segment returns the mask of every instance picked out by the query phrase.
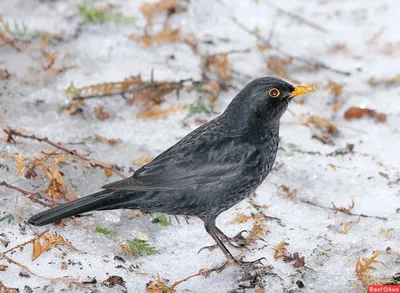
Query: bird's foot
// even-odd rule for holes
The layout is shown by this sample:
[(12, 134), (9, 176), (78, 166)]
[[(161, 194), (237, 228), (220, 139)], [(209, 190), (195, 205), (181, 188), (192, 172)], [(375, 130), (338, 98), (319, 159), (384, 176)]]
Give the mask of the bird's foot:
[(261, 258), (254, 261), (245, 261), (234, 259), (228, 258), (228, 259), (223, 265), (213, 268), (207, 270), (207, 275), (211, 273), (211, 272), (215, 272), (219, 273), (226, 269), (227, 267), (232, 265), (237, 266), (245, 270), (249, 269), (250, 268), (255, 267), (258, 265), (263, 265), (262, 262), (262, 260), (266, 260), (265, 256)]
[[(247, 243), (247, 239), (243, 236), (243, 233), (248, 233), (248, 231), (247, 230), (243, 230), (233, 237), (230, 237), (221, 232), (220, 231), (221, 240), (232, 247), (238, 249), (245, 249), (249, 251), (249, 250), (246, 246), (248, 242)], [(206, 250), (212, 251), (220, 247), (216, 244), (215, 245), (207, 246), (201, 248), (198, 252), (198, 254), (202, 251), (208, 249)]]
[(248, 268), (253, 267), (257, 265), (263, 265), (262, 262), (262, 260), (268, 260), (264, 257), (263, 257), (253, 261), (244, 261), (235, 259), (233, 260), (236, 265), (241, 267), (244, 268)]
[(248, 233), (248, 231), (247, 230), (243, 230), (233, 237), (230, 237), (222, 233), (222, 239), (233, 247), (237, 248), (241, 248), (245, 247), (248, 243), (247, 239), (243, 236), (244, 233)]

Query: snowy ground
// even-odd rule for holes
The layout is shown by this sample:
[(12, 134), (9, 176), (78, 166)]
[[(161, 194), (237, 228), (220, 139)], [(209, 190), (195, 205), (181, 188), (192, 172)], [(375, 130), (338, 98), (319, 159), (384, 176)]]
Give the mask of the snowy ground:
[[(183, 42), (155, 44), (146, 48), (128, 38), (129, 34), (141, 35), (146, 21), (138, 9), (142, 1), (94, 1), (94, 7), (116, 4), (114, 11), (137, 18), (134, 23), (116, 23), (112, 21), (96, 24), (83, 24), (77, 5), (79, 1), (16, 0), (0, 2), (0, 16), (12, 26), (17, 23), (26, 25), (28, 33), (42, 31), (63, 35), (46, 45), (37, 36), (19, 52), (9, 44), (0, 48), (0, 125), (49, 139), (93, 159), (122, 166), (124, 175), (139, 167), (133, 160), (155, 156), (198, 126), (196, 119), (211, 119), (214, 115), (200, 114), (190, 118), (186, 127), (181, 124), (188, 110), (169, 113), (165, 119), (136, 118), (139, 105), (129, 105), (119, 96), (86, 100), (81, 114), (71, 115), (60, 112), (69, 99), (64, 90), (73, 82), (76, 87), (121, 80), (141, 73), (144, 79), (149, 79), (152, 68), (155, 80), (201, 79), (200, 56), (250, 48), (250, 52), (229, 54), (229, 60), (235, 72), (242, 72), (247, 78), (234, 76), (230, 82), (240, 88), (253, 77), (276, 75), (266, 64), (269, 58), (283, 56), (273, 49), (262, 53), (257, 48), (256, 38), (234, 23), (233, 18), (252, 31), (257, 26), (262, 37), (270, 40), (272, 45), (292, 55), (319, 61), (351, 75), (346, 75), (322, 68), (310, 68), (297, 60), (287, 67), (288, 76), (302, 84), (315, 84), (321, 91), (294, 102), (282, 120), (280, 150), (273, 170), (251, 201), (264, 207), (258, 210), (247, 200), (218, 217), (218, 225), (228, 236), (253, 227), (254, 218), (240, 224), (231, 222), (241, 213), (280, 218), (265, 221), (263, 240), (258, 241), (243, 252), (246, 260), (265, 257), (271, 271), (261, 270), (253, 288), (241, 289), (243, 272), (233, 267), (206, 277), (200, 276), (176, 286), (176, 292), (259, 292), (309, 292), (365, 292), (354, 273), (357, 256), (370, 257), (373, 250), (399, 250), (400, 212), (400, 102), (399, 80), (389, 80), (400, 73), (399, 4), (398, 0), (339, 0), (278, 1), (280, 10), (266, 1), (221, 0), (183, 1), (186, 11), (171, 15), (170, 26), (181, 29), (183, 35), (193, 34), (199, 41), (197, 54)], [(15, 217), (9, 224), (7, 220), (0, 221), (1, 240), (9, 240), (8, 246), (0, 245), (0, 252), (32, 239), (36, 232), (54, 231), (70, 241), (79, 251), (63, 246), (53, 248), (31, 261), (32, 244), (5, 254), (37, 275), (21, 276), (22, 267), (8, 262), (1, 254), (0, 265), (7, 265), (0, 273), (0, 280), (7, 287), (18, 288), (23, 292), (87, 292), (121, 292), (122, 286), (106, 287), (102, 282), (112, 275), (123, 277), (129, 292), (146, 292), (146, 283), (156, 280), (157, 274), (173, 283), (199, 271), (222, 263), (225, 259), (219, 250), (198, 252), (201, 247), (213, 244), (199, 219), (190, 218), (188, 223), (182, 218), (165, 227), (151, 221), (155, 215), (144, 215), (130, 220), (126, 211), (94, 212), (89, 216), (65, 220), (65, 226), (30, 227), (23, 221), (44, 208), (19, 192), (0, 186), (0, 217), (11, 213)], [(50, 181), (43, 176), (31, 180), (17, 174), (16, 160), (9, 155), (24, 154), (25, 162), (55, 148), (45, 144), (15, 136), (16, 144), (0, 141), (0, 180), (28, 191), (43, 194)], [(79, 197), (97, 191), (100, 186), (120, 177), (105, 178), (103, 170), (89, 166), (82, 172), (82, 161), (70, 157), (60, 168), (69, 191), (74, 187)], [(133, 256), (122, 251), (119, 245), (134, 237), (132, 231), (144, 232), (159, 254), (146, 256)], [(372, 117), (344, 120), (344, 111), (361, 105), (387, 115), (387, 121), (379, 124)], [(274, 247), (284, 240), (287, 244), (287, 254), (298, 252), (305, 260), (305, 266), (294, 267), (294, 263), (274, 259)], [(311, 137), (324, 135), (316, 124), (302, 124), (312, 115), (319, 116), (336, 125), (338, 134), (325, 133), (329, 145)], [(55, 54), (54, 68), (76, 66), (51, 77), (35, 60), (43, 60), (43, 52)], [(167, 95), (165, 104), (191, 104), (196, 101), (198, 93), (182, 91), (178, 98), (175, 92)], [(215, 111), (220, 114), (237, 92), (235, 88), (221, 93), (217, 100)], [(400, 271), (400, 263), (392, 262), (385, 267), (376, 263), (377, 275), (389, 277)], [(87, 139), (94, 135), (121, 140), (114, 146)], [(103, 121), (96, 118), (93, 110), (101, 105), (113, 117)], [(332, 206), (348, 208), (353, 203), (351, 213), (371, 216), (360, 217), (333, 211)], [(94, 233), (100, 225), (118, 233), (115, 237)], [(298, 191), (295, 196), (286, 199), (281, 184)], [(163, 24), (165, 13), (154, 17), (155, 29)], [(333, 85), (328, 86), (328, 81), (344, 85), (336, 98)], [(303, 17), (319, 27), (304, 22), (287, 12)], [(94, 276), (98, 284), (81, 284)], [(66, 281), (47, 279), (64, 276), (72, 277)], [(372, 77), (379, 82), (377, 86), (367, 81)], [(354, 152), (349, 152), (347, 144), (354, 144)], [(23, 217), (19, 224), (15, 213)], [(5, 70), (12, 75), (7, 79)]]

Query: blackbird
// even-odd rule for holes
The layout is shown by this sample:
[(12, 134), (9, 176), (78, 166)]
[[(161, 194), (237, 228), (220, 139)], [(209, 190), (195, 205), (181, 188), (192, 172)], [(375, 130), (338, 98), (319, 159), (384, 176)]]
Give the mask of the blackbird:
[(294, 86), (278, 78), (264, 77), (252, 81), (239, 92), (221, 115), (197, 128), (171, 147), (159, 155), (151, 162), (138, 169), (131, 177), (102, 186), (103, 190), (37, 214), (28, 219), (30, 224), (41, 226), (82, 213), (92, 211), (122, 209), (139, 209), (151, 212), (159, 212), (175, 215), (199, 216), (204, 222), (205, 229), (228, 259), (226, 263), (247, 266), (257, 263), (262, 259), (250, 263), (235, 259), (222, 242), (229, 242), (229, 238), (216, 227), (215, 222), (218, 215), (252, 194), (268, 175), (274, 163), (278, 148), (280, 119), (293, 97), (315, 91), (313, 86)]

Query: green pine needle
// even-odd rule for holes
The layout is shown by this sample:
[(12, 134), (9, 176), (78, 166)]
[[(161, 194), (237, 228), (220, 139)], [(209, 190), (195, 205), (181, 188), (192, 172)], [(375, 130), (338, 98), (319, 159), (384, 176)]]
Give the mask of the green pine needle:
[(96, 227), (95, 232), (101, 234), (105, 235), (109, 235), (113, 237), (115, 237), (119, 234), (116, 232), (111, 230), (104, 227)]
[(129, 247), (134, 253), (140, 256), (144, 256), (144, 254), (149, 255), (159, 254), (159, 250), (158, 252), (153, 246), (152, 248), (149, 244), (142, 240), (127, 240)]

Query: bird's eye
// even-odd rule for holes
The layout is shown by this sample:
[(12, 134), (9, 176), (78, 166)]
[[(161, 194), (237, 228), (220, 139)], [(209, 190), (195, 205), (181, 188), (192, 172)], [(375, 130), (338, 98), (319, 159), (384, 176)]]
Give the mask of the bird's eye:
[(279, 97), (280, 93), (281, 92), (277, 89), (275, 88), (271, 88), (273, 89), (270, 89), (268, 93), (270, 97), (275, 98)]

